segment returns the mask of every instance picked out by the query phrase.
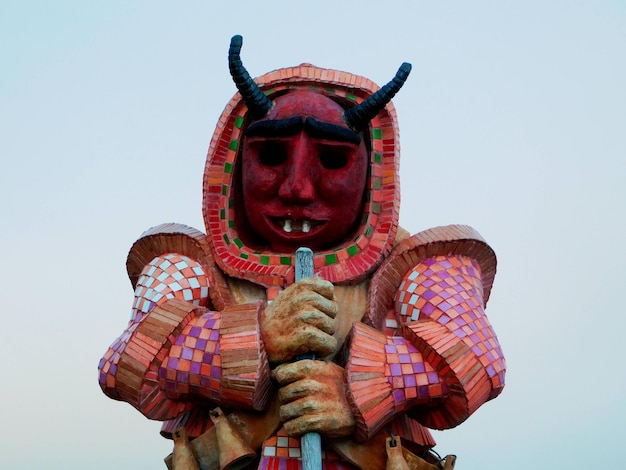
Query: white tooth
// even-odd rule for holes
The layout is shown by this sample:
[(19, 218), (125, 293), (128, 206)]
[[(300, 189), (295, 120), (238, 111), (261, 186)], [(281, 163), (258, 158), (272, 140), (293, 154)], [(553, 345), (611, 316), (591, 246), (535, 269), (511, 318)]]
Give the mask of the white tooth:
[(290, 233), (292, 230), (291, 224), (291, 220), (287, 219), (284, 222), (283, 230), (286, 232)]
[(302, 232), (307, 233), (310, 231), (311, 227), (311, 222), (309, 221), (303, 221), (302, 226)]

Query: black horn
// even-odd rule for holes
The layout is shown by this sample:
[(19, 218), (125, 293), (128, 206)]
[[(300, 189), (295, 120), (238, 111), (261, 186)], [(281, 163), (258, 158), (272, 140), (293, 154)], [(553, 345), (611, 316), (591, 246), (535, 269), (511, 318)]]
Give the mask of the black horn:
[(395, 95), (403, 85), (408, 77), (412, 67), (410, 63), (405, 62), (401, 65), (393, 79), (360, 104), (348, 109), (344, 113), (344, 118), (349, 127), (356, 131), (360, 131), (364, 129), (368, 122), (378, 114)]
[(257, 119), (265, 116), (268, 112), (272, 105), (271, 101), (253, 80), (243, 65), (240, 55), (243, 40), (241, 35), (236, 35), (231, 38), (229, 53), (229, 67), (230, 73), (252, 117)]

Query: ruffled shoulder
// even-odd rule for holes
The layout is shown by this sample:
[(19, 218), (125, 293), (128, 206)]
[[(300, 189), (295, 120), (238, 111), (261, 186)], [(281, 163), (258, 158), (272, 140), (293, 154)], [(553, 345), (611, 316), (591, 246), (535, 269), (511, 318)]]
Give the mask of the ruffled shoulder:
[(394, 296), (405, 275), (422, 261), (437, 256), (466, 256), (476, 260), (480, 268), (483, 286), (483, 296), (485, 307), (489, 298), (495, 275), (497, 263), (495, 253), (478, 232), (471, 227), (463, 225), (450, 225), (430, 229), (408, 237), (397, 243), (388, 257), (381, 265), (372, 279), (368, 296), (368, 307), (364, 322), (376, 328), (380, 327), (393, 303)]
[(128, 255), (126, 265), (129, 278), (134, 289), (144, 267), (155, 257), (168, 253), (177, 253), (191, 258), (199, 262), (206, 269), (210, 285), (209, 291), (213, 307), (218, 310), (222, 310), (225, 306), (232, 305), (233, 301), (224, 275), (216, 266), (206, 235), (198, 230), (182, 224), (172, 223), (166, 223), (151, 228), (143, 233), (137, 241), (132, 246)]

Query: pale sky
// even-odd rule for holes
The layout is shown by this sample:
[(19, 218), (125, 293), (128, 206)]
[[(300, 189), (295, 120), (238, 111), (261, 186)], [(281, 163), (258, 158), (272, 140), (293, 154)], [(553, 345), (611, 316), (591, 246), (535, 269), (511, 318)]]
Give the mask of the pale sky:
[(498, 271), (487, 313), (502, 345), (508, 364), (507, 385), (501, 397), (488, 403), (459, 428), (435, 434), (439, 454), (455, 453), (459, 469), (622, 468), (626, 415), (625, 331), (626, 251), (626, 1), (433, 1), (201, 2), (125, 1), (113, 2), (0, 0), (0, 239), (1, 245), (0, 414), (3, 469), (159, 469), (173, 445), (158, 435), (160, 424), (148, 421), (129, 405), (106, 398), (97, 384), (97, 364), (107, 347), (126, 327), (133, 293), (125, 271), (126, 252), (144, 230), (164, 222), (181, 222), (202, 230), (201, 191), (205, 155), (219, 114), (235, 92), (225, 60), (231, 35), (244, 35), (243, 60), (252, 76), (303, 62), (363, 75), (381, 84), (389, 80), (403, 60), (413, 63), (413, 73), (396, 98), (402, 145), (402, 226), (412, 232), (450, 223), (472, 224), (487, 240), (498, 254)]

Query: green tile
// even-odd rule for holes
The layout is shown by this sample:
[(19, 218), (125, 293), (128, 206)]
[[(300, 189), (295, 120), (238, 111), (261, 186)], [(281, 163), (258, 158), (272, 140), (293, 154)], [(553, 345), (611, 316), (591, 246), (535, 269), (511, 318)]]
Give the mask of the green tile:
[(356, 255), (359, 251), (359, 247), (356, 245), (352, 245), (347, 248), (348, 253), (351, 257)]
[(283, 265), (291, 265), (291, 257), (287, 256), (281, 256), (280, 259), (280, 264)]
[(260, 255), (260, 263), (264, 265), (269, 265), (270, 261), (270, 257), (266, 255), (262, 255), (261, 257)]
[(242, 248), (244, 245), (242, 241), (238, 238), (234, 238), (233, 241), (239, 248)]
[(234, 126), (237, 128), (241, 128), (244, 120), (242, 116), (237, 116), (235, 119)]
[(232, 171), (233, 167), (232, 163), (228, 162), (226, 162), (224, 166), (224, 172), (228, 174), (230, 174)]
[(325, 257), (325, 264), (328, 265), (337, 263), (337, 256), (334, 254), (327, 254)]
[(238, 141), (234, 139), (230, 141), (229, 148), (229, 149), (235, 151), (233, 150), (237, 150), (238, 146)]
[(382, 137), (382, 132), (380, 128), (373, 128), (372, 131), (372, 138), (375, 139), (381, 139)]

